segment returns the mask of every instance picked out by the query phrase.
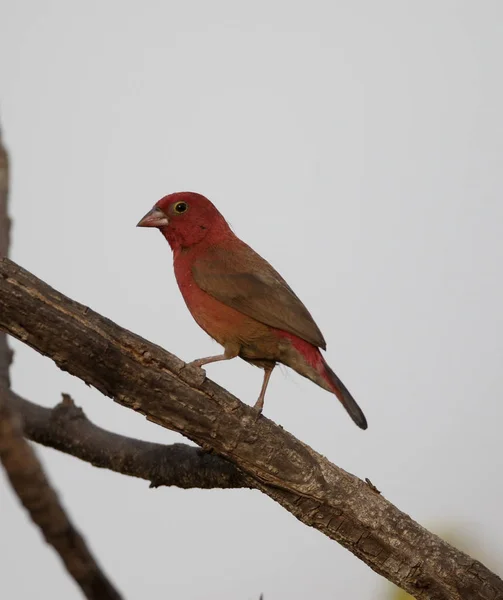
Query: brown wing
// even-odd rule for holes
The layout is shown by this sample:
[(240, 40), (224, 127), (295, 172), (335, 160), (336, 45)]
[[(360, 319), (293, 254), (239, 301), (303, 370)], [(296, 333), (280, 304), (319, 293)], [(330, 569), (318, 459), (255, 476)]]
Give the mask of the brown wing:
[(192, 267), (192, 273), (195, 281), (200, 288), (221, 302), (267, 325), (293, 334), (318, 347), (326, 350), (326, 343), (319, 329), (307, 309), (280, 275), (274, 270), (272, 266), (248, 246), (242, 242), (231, 249), (212, 248), (203, 258), (196, 259)]

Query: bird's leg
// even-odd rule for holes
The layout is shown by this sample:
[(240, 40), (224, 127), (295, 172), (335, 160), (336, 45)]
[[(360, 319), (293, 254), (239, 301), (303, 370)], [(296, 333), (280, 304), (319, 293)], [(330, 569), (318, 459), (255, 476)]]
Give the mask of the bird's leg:
[(197, 367), (201, 367), (208, 364), (215, 362), (226, 360), (233, 358), (225, 355), (225, 354), (211, 356), (198, 359), (190, 362), (187, 366)]
[(259, 397), (254, 407), (258, 414), (262, 412), (264, 404), (264, 400), (267, 387), (273, 370), (275, 365), (274, 364), (270, 367), (265, 368), (264, 373), (264, 377), (262, 386)]
[(187, 366), (198, 367), (215, 362), (229, 360), (238, 356), (240, 348), (238, 345), (229, 345), (225, 346), (225, 350), (223, 354), (211, 356), (194, 360), (187, 364)]

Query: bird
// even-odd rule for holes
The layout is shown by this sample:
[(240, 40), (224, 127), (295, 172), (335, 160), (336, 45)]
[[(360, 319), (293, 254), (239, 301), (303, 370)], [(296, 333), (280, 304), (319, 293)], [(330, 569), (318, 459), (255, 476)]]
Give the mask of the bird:
[(166, 195), (138, 222), (137, 227), (158, 228), (172, 249), (175, 278), (188, 309), (199, 326), (223, 347), (223, 353), (194, 360), (189, 365), (197, 367), (238, 357), (264, 370), (264, 377), (259, 396), (254, 407), (259, 415), (262, 411), (267, 387), (273, 370), (278, 363), (285, 365), (335, 395), (358, 427), (366, 430), (367, 422), (363, 412), (343, 383), (326, 362), (320, 350), (326, 350), (325, 339), (310, 313), (288, 284), (274, 268), (248, 245), (235, 235), (223, 216), (209, 199), (198, 193), (185, 191)]

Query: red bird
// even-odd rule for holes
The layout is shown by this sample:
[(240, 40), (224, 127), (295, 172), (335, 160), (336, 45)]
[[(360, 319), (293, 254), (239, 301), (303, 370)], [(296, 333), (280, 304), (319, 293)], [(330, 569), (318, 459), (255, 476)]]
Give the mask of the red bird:
[(234, 234), (222, 215), (206, 197), (192, 192), (178, 192), (163, 197), (138, 223), (138, 227), (157, 227), (170, 245), (173, 252), (175, 276), (187, 307), (198, 324), (224, 348), (224, 353), (192, 361), (191, 365), (199, 367), (214, 362), (238, 357), (265, 370), (261, 391), (255, 407), (258, 412), (262, 411), (266, 389), (273, 369), (278, 362), (286, 365), (326, 390), (335, 394), (356, 424), (363, 429), (367, 429), (367, 421), (362, 411), (345, 386), (324, 360), (319, 349), (327, 349), (324, 338), (309, 312), (285, 281), (270, 264)]

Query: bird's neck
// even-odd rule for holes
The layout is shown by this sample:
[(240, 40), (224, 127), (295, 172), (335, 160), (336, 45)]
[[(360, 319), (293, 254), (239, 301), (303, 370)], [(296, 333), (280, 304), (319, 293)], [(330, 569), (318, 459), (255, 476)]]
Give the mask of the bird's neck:
[(221, 244), (237, 238), (223, 218), (221, 222), (215, 222), (210, 226), (194, 223), (190, 228), (184, 227), (183, 230), (170, 226), (160, 228), (160, 231), (168, 242), (175, 256), (180, 253), (184, 253), (188, 252), (197, 254), (212, 246)]

